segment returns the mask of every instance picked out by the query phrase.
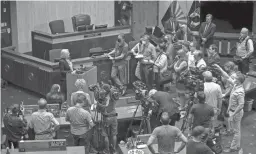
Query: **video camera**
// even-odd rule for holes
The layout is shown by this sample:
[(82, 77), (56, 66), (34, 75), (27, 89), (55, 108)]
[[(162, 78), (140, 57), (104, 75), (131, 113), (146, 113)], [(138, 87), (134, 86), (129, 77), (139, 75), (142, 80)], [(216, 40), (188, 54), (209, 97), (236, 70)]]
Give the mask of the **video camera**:
[(143, 106), (144, 112), (145, 114), (146, 112), (146, 115), (149, 110), (152, 110), (152, 112), (156, 112), (158, 109), (159, 104), (155, 101), (150, 98), (149, 98), (148, 94), (149, 92), (146, 86), (143, 82), (139, 81), (135, 81), (134, 83), (133, 81), (133, 85), (135, 90), (135, 98), (136, 100), (140, 100), (141, 104), (142, 108)]
[[(119, 99), (120, 95), (120, 94), (119, 90), (115, 87), (105, 83), (101, 82), (102, 83), (93, 84), (88, 87), (90, 91), (94, 92), (94, 96), (96, 101), (100, 104), (101, 107), (104, 107), (106, 104), (106, 100), (107, 100), (106, 98), (108, 94), (112, 100), (117, 101)], [(98, 111), (102, 111), (102, 110), (98, 108)]]

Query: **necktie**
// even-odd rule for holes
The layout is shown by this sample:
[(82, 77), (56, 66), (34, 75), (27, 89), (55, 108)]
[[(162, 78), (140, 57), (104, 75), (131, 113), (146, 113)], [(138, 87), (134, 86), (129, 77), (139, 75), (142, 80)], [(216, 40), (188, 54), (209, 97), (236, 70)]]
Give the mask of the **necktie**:
[(206, 24), (206, 26), (204, 32), (205, 33), (207, 31), (209, 24)]

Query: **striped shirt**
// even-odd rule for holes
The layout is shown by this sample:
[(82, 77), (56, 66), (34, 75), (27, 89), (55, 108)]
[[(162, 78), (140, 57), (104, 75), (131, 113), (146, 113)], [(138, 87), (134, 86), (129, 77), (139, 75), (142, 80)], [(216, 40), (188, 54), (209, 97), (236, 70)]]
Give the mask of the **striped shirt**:
[(230, 110), (231, 110), (235, 111), (237, 107), (241, 104), (244, 105), (245, 91), (243, 85), (238, 85), (240, 86), (234, 86), (234, 87), (231, 92), (229, 102), (229, 106)]
[(40, 140), (53, 139), (54, 135), (55, 137), (55, 132), (52, 132), (52, 128), (54, 128), (54, 126), (59, 125), (59, 122), (54, 117), (52, 113), (48, 112), (47, 111), (43, 109), (39, 109), (38, 111), (33, 113), (31, 116), (31, 120), (29, 124), (29, 127), (34, 129), (35, 134), (35, 138), (36, 140)]
[(68, 109), (66, 113), (66, 121), (69, 121), (71, 126), (71, 134), (76, 135), (80, 135), (84, 134), (89, 131), (90, 127), (89, 127), (90, 125), (89, 124), (92, 120), (91, 114), (87, 111), (82, 108), (83, 107), (74, 106), (69, 108)]

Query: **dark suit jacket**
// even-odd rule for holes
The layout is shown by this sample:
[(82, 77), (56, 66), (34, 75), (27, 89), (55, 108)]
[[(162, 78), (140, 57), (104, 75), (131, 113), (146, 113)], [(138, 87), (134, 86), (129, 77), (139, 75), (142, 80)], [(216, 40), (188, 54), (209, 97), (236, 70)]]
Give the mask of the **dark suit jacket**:
[(212, 44), (213, 44), (213, 37), (216, 30), (216, 26), (215, 24), (211, 22), (208, 28), (204, 34), (204, 31), (207, 24), (208, 23), (204, 22), (201, 24), (201, 26), (199, 30), (199, 34), (200, 38), (199, 42), (201, 45), (202, 39), (202, 38), (206, 38), (207, 40), (205, 43), (205, 47), (209, 48), (208, 47)]
[(173, 28), (169, 22), (168, 22), (164, 24), (164, 29), (165, 33), (172, 33), (174, 30), (176, 32), (179, 28), (179, 23), (178, 22), (174, 22), (175, 24), (174, 28), (176, 29), (173, 29)]
[[(177, 39), (180, 40), (184, 40), (184, 35), (183, 31), (179, 29), (176, 34)], [(193, 37), (190, 30), (188, 30), (187, 35), (187, 41), (192, 41), (193, 40), (192, 37)]]
[(66, 73), (71, 71), (71, 70), (68, 63), (65, 59), (60, 59), (59, 64), (61, 76), (61, 80), (64, 81), (62, 80), (66, 80)]

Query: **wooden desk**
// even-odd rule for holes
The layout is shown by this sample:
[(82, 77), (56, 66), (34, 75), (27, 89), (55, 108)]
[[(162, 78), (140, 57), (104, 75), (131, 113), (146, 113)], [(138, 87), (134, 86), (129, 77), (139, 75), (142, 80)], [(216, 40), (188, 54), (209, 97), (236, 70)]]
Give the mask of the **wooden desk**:
[[(11, 151), (10, 149), (10, 153), (13, 154), (83, 154), (84, 152), (84, 147), (80, 146), (71, 146), (66, 148), (68, 149), (65, 151), (57, 152), (59, 151), (47, 151), (31, 152), (19, 152), (19, 150), (18, 149), (14, 149), (14, 151)], [(1, 152), (2, 154), (6, 154), (6, 149), (2, 149)]]
[(132, 41), (131, 28), (130, 26), (119, 26), (117, 27), (111, 27), (103, 29), (101, 29), (86, 31), (67, 33), (59, 34), (55, 35), (42, 32), (38, 31), (32, 31), (31, 35), (32, 41), (32, 55), (35, 57), (42, 59), (49, 60), (49, 50), (56, 49), (60, 49), (64, 48), (69, 49), (71, 58), (74, 59), (84, 57), (89, 57), (89, 50), (92, 48), (98, 47), (102, 47), (104, 51), (105, 50), (108, 49), (113, 48), (115, 47), (115, 43), (118, 35), (121, 33), (125, 34), (127, 42)]

